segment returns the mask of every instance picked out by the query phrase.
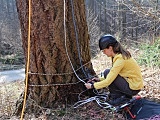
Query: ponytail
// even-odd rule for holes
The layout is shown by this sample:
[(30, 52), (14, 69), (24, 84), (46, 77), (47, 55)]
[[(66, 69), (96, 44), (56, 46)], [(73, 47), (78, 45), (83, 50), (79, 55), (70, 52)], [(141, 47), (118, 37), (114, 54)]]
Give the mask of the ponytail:
[(113, 45), (111, 45), (113, 48), (113, 52), (117, 54), (117, 53), (122, 54), (123, 59), (127, 59), (131, 58), (131, 56), (130, 52), (124, 49), (118, 41)]

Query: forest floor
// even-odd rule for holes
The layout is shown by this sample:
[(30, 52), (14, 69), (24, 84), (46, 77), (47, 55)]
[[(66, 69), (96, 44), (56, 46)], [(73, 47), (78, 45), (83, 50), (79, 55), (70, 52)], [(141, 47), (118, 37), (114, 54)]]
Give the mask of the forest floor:
[[(73, 109), (73, 107), (64, 108), (48, 110), (49, 115), (48, 117), (47, 112), (46, 112), (37, 117), (33, 115), (29, 115), (25, 114), (25, 120), (125, 120), (124, 116), (121, 114), (117, 113), (113, 113), (112, 111), (105, 109), (100, 108), (95, 102), (90, 102), (90, 103), (83, 105), (83, 106), (76, 109)], [(16, 102), (18, 99), (20, 95), (24, 90), (24, 81), (22, 80), (18, 80), (13, 82), (0, 84), (0, 119), (3, 120), (18, 120), (21, 118), (12, 115), (15, 109)], [(145, 86), (144, 89), (138, 94), (140, 95), (144, 98), (150, 99), (154, 101), (160, 102), (160, 87), (159, 89), (160, 81), (160, 69), (158, 68), (141, 66)], [(111, 60), (101, 53), (92, 59), (92, 61), (93, 67), (97, 74), (98, 74), (104, 70), (108, 67), (111, 67)], [(132, 55), (136, 60), (136, 57), (138, 57), (139, 52), (136, 50), (131, 50)]]

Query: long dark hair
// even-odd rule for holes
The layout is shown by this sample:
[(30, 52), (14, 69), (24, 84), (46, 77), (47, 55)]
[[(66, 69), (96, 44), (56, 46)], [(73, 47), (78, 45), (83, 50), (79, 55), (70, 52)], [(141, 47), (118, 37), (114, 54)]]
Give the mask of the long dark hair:
[(107, 48), (109, 48), (109, 46), (112, 46), (113, 50), (114, 53), (117, 54), (122, 54), (123, 59), (127, 59), (131, 58), (131, 56), (130, 52), (123, 48), (119, 42), (117, 40), (116, 42), (108, 45)]

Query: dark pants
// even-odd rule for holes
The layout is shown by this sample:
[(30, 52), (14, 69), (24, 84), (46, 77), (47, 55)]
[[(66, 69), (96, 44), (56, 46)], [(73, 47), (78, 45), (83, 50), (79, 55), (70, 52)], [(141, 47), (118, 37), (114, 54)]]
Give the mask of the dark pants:
[[(130, 89), (129, 84), (124, 78), (119, 75), (118, 75), (114, 81), (108, 86), (110, 93), (111, 97), (115, 98), (116, 96), (116, 98), (121, 96), (125, 96), (124, 95), (128, 97), (132, 97), (132, 96), (137, 94), (140, 90), (134, 90)], [(107, 68), (104, 72), (104, 75), (105, 79), (108, 74), (110, 70), (108, 69)]]

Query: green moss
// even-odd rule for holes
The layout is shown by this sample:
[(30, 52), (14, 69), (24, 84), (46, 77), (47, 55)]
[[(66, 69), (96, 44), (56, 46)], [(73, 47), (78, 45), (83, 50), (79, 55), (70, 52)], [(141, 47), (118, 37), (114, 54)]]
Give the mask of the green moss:
[(148, 67), (156, 67), (160, 68), (160, 39), (158, 39), (155, 43), (151, 45), (152, 44), (145, 44), (141, 45), (140, 49), (142, 50), (142, 54), (140, 56), (138, 60), (139, 64), (144, 65)]

